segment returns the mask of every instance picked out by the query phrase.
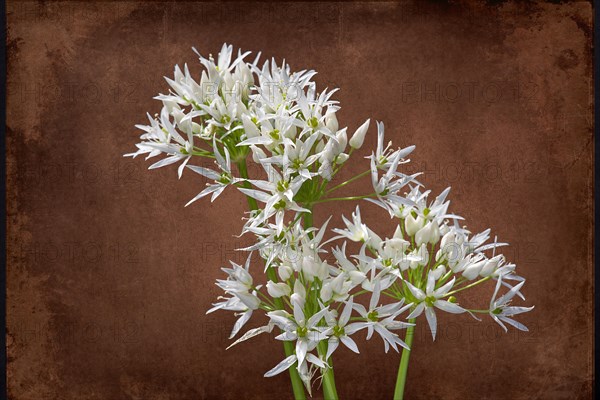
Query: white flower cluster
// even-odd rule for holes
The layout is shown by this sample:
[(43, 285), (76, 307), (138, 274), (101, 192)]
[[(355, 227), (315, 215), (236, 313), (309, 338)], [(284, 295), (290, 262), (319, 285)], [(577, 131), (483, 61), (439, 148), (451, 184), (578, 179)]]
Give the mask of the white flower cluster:
[[(169, 94), (156, 96), (164, 104), (160, 115), (149, 117), (150, 125), (138, 127), (144, 131), (133, 157), (144, 153), (149, 158), (165, 154), (165, 158), (151, 165), (150, 169), (178, 163), (180, 177), (186, 167), (211, 181), (190, 203), (210, 194), (213, 201), (229, 185), (248, 197), (250, 211), (242, 233), (255, 235), (255, 244), (243, 250), (260, 254), (267, 279), (266, 285), (255, 285), (250, 269), (250, 257), (244, 266), (233, 263), (231, 268), (224, 268), (228, 278), (216, 283), (226, 294), (209, 312), (221, 309), (235, 312), (239, 317), (231, 333), (233, 339), (257, 309), (266, 312), (269, 324), (247, 331), (234, 344), (277, 328), (277, 339), (296, 344), (284, 360), (264, 375), (272, 376), (294, 366), (309, 393), (315, 373), (323, 377), (324, 385), (331, 384), (327, 379), (332, 366), (331, 358), (340, 343), (358, 354), (358, 347), (352, 336), (365, 329), (369, 340), (375, 332), (383, 341), (386, 353), (390, 348), (408, 347), (396, 331), (414, 326), (418, 317), (424, 313), (434, 339), (437, 331), (436, 311), (474, 316), (487, 314), (506, 329), (506, 323), (524, 331), (528, 328), (511, 318), (533, 308), (511, 306), (514, 295), (520, 297), (524, 279), (515, 274), (515, 266), (495, 251), (505, 243), (490, 242), (490, 230), (473, 235), (458, 223), (462, 218), (449, 212), (448, 189), (431, 201), (416, 175), (406, 175), (399, 170), (415, 146), (395, 149), (384, 141), (384, 125), (377, 122), (378, 137), (377, 148), (367, 157), (370, 165), (364, 172), (332, 188), (328, 186), (355, 150), (361, 148), (370, 125), (369, 119), (348, 138), (347, 128), (340, 128), (336, 116), (339, 106), (331, 97), (335, 90), (318, 92), (312, 79), (314, 71), (292, 72), (285, 62), (278, 66), (274, 60), (258, 65), (259, 56), (249, 63), (241, 50), (234, 59), (232, 46), (224, 45), (216, 60), (199, 56), (204, 69), (199, 82), (195, 82), (187, 67), (176, 67)], [(319, 228), (312, 227), (312, 210), (317, 204), (332, 201), (355, 201), (364, 199), (388, 211), (396, 226), (394, 236), (383, 239), (363, 222), (358, 205), (343, 229), (327, 230), (328, 221)], [(456, 299), (466, 290), (487, 281), (497, 282), (489, 306), (483, 309), (468, 308)], [(371, 177), (372, 192), (350, 197), (335, 198), (330, 194), (364, 177)], [(251, 159), (260, 169), (262, 177), (249, 177), (246, 159)], [(215, 168), (192, 165), (193, 160), (213, 159)], [(348, 241), (357, 243), (357, 254), (346, 256)], [(508, 288), (507, 293), (497, 298), (501, 286)], [(327, 244), (341, 240), (337, 246), (327, 249)], [(336, 235), (324, 240), (329, 231)]]

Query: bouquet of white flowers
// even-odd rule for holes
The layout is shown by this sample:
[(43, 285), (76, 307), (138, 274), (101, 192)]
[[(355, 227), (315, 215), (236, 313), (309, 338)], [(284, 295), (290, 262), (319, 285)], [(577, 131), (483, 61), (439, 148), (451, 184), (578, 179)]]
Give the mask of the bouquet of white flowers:
[[(432, 200), (416, 175), (399, 171), (415, 147), (395, 148), (384, 140), (384, 124), (377, 122), (377, 148), (368, 156), (365, 171), (331, 188), (330, 183), (361, 145), (370, 126), (370, 119), (349, 135), (346, 127), (340, 129), (336, 115), (340, 105), (331, 97), (337, 89), (318, 93), (312, 79), (316, 71), (291, 72), (289, 65), (266, 61), (259, 67), (260, 52), (252, 63), (246, 60), (251, 52), (233, 54), (233, 47), (224, 44), (216, 60), (199, 56), (204, 69), (198, 83), (187, 69), (176, 66), (169, 93), (155, 97), (163, 103), (160, 115), (148, 116), (149, 125), (137, 125), (143, 132), (137, 151), (126, 156), (167, 156), (151, 165), (152, 169), (178, 163), (178, 176), (187, 168), (211, 181), (189, 204), (210, 194), (212, 202), (228, 187), (245, 194), (250, 209), (241, 234), (254, 234), (255, 244), (240, 250), (250, 252), (246, 264), (222, 268), (227, 276), (216, 283), (225, 293), (209, 312), (226, 309), (239, 315), (229, 338), (234, 339), (256, 311), (266, 313), (269, 323), (244, 332), (230, 347), (258, 335), (275, 330), (284, 347), (286, 358), (264, 375), (270, 377), (289, 369), (295, 400), (311, 395), (315, 378), (321, 378), (325, 399), (338, 399), (332, 359), (340, 343), (359, 354), (354, 335), (365, 330), (367, 340), (378, 334), (386, 348), (402, 352), (393, 399), (402, 399), (415, 324), (423, 314), (435, 341), (437, 327), (436, 312), (490, 317), (507, 331), (506, 323), (520, 330), (528, 329), (511, 317), (534, 308), (510, 305), (515, 296), (522, 298), (524, 279), (515, 273), (515, 266), (496, 250), (505, 244), (490, 240), (490, 229), (474, 235), (459, 223), (463, 218), (449, 212), (448, 188)], [(365, 200), (386, 210), (396, 227), (393, 236), (383, 238), (363, 222), (358, 205), (350, 220), (344, 217), (345, 227), (328, 230), (328, 221), (313, 227), (313, 208), (324, 202)], [(459, 300), (465, 290), (491, 281), (494, 292), (487, 306), (471, 309)], [(337, 190), (370, 176), (367, 192), (348, 197), (334, 197)], [(253, 271), (266, 274), (267, 285), (257, 285), (250, 271), (251, 252), (258, 252), (263, 263)], [(262, 176), (248, 176), (247, 160), (254, 161)], [(192, 164), (201, 158), (214, 160), (214, 169)], [(347, 255), (347, 241), (356, 242), (357, 254)], [(398, 333), (404, 329), (404, 340)]]

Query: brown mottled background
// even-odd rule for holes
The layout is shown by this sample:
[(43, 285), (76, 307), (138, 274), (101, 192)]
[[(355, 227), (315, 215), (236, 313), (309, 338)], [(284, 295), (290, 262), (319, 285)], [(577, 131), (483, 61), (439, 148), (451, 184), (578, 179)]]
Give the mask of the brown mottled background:
[[(188, 173), (178, 182), (174, 168), (147, 172), (148, 162), (121, 157), (133, 149), (139, 133), (133, 125), (145, 121), (145, 113), (160, 111), (152, 96), (168, 89), (161, 76), (171, 76), (174, 64), (189, 63), (196, 74), (200, 71), (192, 46), (215, 55), (224, 41), (289, 62), (294, 69), (317, 69), (320, 87), (340, 87), (340, 123), (354, 129), (367, 117), (385, 121), (389, 138), (399, 145), (417, 144), (411, 169), (427, 171), (423, 180), (437, 192), (451, 184), (454, 211), (465, 216), (472, 231), (492, 227), (501, 240), (513, 244), (506, 252), (528, 281), (524, 291), (536, 309), (520, 319), (532, 329), (528, 335), (512, 330), (507, 334), (489, 320), (478, 323), (466, 316), (441, 316), (439, 337), (434, 344), (420, 325), (409, 370), (408, 399), (583, 399), (592, 397), (592, 152), (591, 5), (587, 2), (523, 5), (495, 0), (489, 4), (452, 2), (251, 4), (97, 2), (8, 2), (8, 291), (7, 318), (10, 398), (17, 400), (66, 399), (286, 399), (291, 395), (287, 374), (266, 380), (262, 375), (284, 357), (280, 344), (265, 336), (226, 351), (228, 333), (234, 318), (228, 313), (204, 314), (219, 293), (212, 283), (228, 259), (242, 260), (236, 252), (245, 201), (232, 191), (212, 205), (205, 201), (183, 209), (183, 205), (200, 190), (204, 182)], [(384, 353), (381, 340), (361, 341), (359, 357), (341, 348), (335, 360), (339, 392), (343, 399), (390, 399), (400, 356)], [(366, 221), (387, 232), (390, 220), (378, 208), (363, 204)], [(322, 206), (315, 211), (317, 224), (330, 214), (351, 213), (353, 203), (342, 207)], [(464, 300), (485, 307), (490, 287), (472, 294)], [(358, 161), (347, 169), (346, 177), (367, 167)], [(366, 148), (376, 143), (373, 128)]]

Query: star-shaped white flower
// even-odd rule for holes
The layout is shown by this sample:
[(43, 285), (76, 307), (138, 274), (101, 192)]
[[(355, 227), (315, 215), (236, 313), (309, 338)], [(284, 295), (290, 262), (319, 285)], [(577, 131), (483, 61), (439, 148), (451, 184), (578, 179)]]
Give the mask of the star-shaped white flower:
[(406, 280), (405, 283), (418, 302), (414, 309), (408, 317), (409, 320), (417, 317), (425, 311), (426, 318), (434, 340), (435, 340), (437, 329), (437, 318), (435, 312), (435, 308), (451, 313), (456, 314), (467, 312), (468, 311), (456, 304), (442, 299), (450, 290), (454, 286), (455, 278), (453, 278), (448, 282), (439, 288), (435, 290), (436, 278), (436, 274), (430, 272), (428, 278), (425, 291), (414, 286)]

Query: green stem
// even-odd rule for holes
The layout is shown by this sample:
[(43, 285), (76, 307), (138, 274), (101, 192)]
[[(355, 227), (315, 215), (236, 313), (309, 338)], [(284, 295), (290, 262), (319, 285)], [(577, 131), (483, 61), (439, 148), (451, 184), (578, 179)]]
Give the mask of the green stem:
[[(323, 375), (323, 384), (324, 400), (338, 400), (338, 397), (335, 383), (335, 379), (333, 369), (333, 364), (331, 359), (324, 361), (331, 367), (329, 368), (322, 369)], [(304, 229), (312, 228), (313, 222), (313, 218), (312, 209), (310, 209), (311, 212), (303, 214)], [(321, 357), (325, 357), (327, 353), (327, 343), (323, 341), (318, 343), (317, 348), (318, 352)]]
[(359, 174), (340, 184), (327, 191), (326, 194), (328, 194), (336, 190), (345, 186), (354, 181), (363, 177), (367, 175), (371, 172), (370, 168), (369, 170)]
[[(292, 385), (295, 400), (305, 400), (306, 398), (304, 387), (303, 383), (298, 373), (297, 368), (297, 362), (288, 369)], [(294, 343), (290, 341), (283, 341), (285, 355), (288, 357), (295, 353)], [(269, 279), (274, 282), (278, 281), (277, 277), (276, 272), (271, 266), (267, 270), (267, 275)], [(284, 304), (281, 298), (275, 298), (274, 301), (276, 308), (281, 310), (284, 309)]]
[(459, 292), (463, 290), (468, 289), (486, 281), (490, 279), (491, 277), (489, 276), (484, 278), (483, 278), (473, 283), (468, 285), (461, 288), (459, 288), (450, 292), (446, 293), (447, 294), (443, 296), (446, 297)]
[[(406, 380), (409, 361), (414, 335), (414, 325), (407, 328), (405, 339), (405, 342), (410, 349), (403, 348), (401, 359), (398, 371), (397, 379), (393, 399), (396, 400), (403, 400), (404, 396), (404, 391), (406, 384)], [(414, 323), (415, 319), (410, 319), (409, 322)]]
[[(306, 397), (303, 383), (297, 371), (297, 363), (296, 363), (288, 369), (291, 381), (294, 397), (295, 400), (306, 400)], [(247, 180), (248, 176), (246, 161), (245, 159), (237, 163), (238, 169), (241, 177)], [(293, 355), (295, 351), (294, 344), (290, 341), (284, 341), (283, 344), (286, 357)], [(276, 272), (270, 265), (267, 269), (267, 275), (270, 280), (274, 282), (278, 281)], [(249, 196), (246, 196), (250, 210), (258, 210), (258, 205), (255, 199)], [(284, 309), (284, 304), (281, 298), (275, 298), (274, 301), (276, 308), (281, 310)], [(244, 181), (245, 187), (252, 188), (249, 182)]]
[(321, 203), (333, 201), (343, 201), (358, 200), (373, 197), (377, 194), (373, 193), (371, 194), (359, 196), (344, 197), (334, 198), (327, 198), (320, 200), (315, 201), (314, 204), (319, 203)]
[(310, 212), (307, 212), (302, 215), (303, 219), (303, 223), (304, 227), (305, 230), (313, 226), (313, 219), (312, 208), (309, 207)]

